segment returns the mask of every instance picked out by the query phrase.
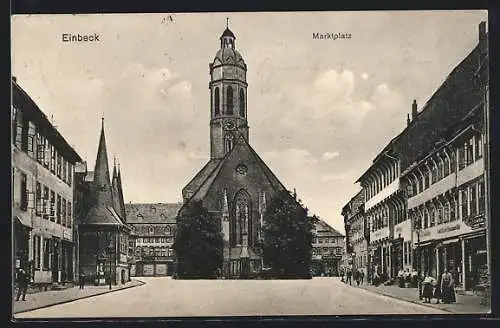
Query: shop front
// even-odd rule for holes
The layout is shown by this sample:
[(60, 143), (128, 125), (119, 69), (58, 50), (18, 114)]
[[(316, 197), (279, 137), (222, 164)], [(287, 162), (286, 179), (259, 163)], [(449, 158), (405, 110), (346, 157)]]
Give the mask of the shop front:
[(451, 273), (456, 287), (461, 288), (463, 287), (462, 262), (462, 249), (460, 239), (456, 238), (441, 241), (437, 248), (439, 262), (438, 267), (438, 277), (441, 277), (442, 273), (447, 270)]
[(403, 269), (403, 238), (397, 238), (392, 241), (391, 250), (391, 275), (392, 277), (396, 277), (398, 276), (398, 272)]
[(14, 269), (24, 268), (25, 270), (29, 270), (29, 253), (30, 235), (31, 227), (26, 225), (16, 216), (14, 219), (14, 246)]
[(487, 259), (486, 236), (483, 230), (483, 234), (474, 237), (464, 238), (465, 259), (464, 263), (465, 271), (465, 290), (475, 290), (477, 285), (480, 281), (480, 275), (481, 269), (487, 265)]

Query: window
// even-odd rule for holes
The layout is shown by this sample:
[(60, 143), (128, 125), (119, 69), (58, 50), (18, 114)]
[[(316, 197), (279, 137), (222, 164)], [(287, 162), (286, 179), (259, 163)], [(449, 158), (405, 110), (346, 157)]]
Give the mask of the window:
[(155, 238), (155, 243), (159, 243), (158, 244), (161, 242), (161, 239), (162, 238), (159, 237)]
[(430, 164), (431, 168), (431, 181), (433, 185), (438, 179), (438, 168), (435, 162), (433, 161), (432, 160)]
[(450, 221), (450, 205), (448, 202), (444, 204), (443, 211), (443, 223), (446, 223)]
[(484, 182), (480, 182), (478, 185), (478, 205), (479, 213), (484, 213), (485, 209), (485, 195)]
[(214, 114), (215, 116), (219, 116), (220, 112), (220, 99), (219, 88), (217, 87), (215, 88), (214, 97)]
[(424, 189), (428, 189), (430, 184), (430, 173), (428, 169), (426, 169), (428, 168), (424, 169)]
[(467, 141), (466, 146), (467, 144), (466, 151), (466, 162), (468, 166), (474, 162), (473, 143), (473, 138), (471, 138)]
[(457, 165), (456, 160), (457, 162), (456, 153), (455, 151), (451, 150), (449, 156), (450, 154), (450, 161), (449, 159), (450, 165), (450, 173), (454, 173), (456, 170)]
[(466, 144), (462, 147), (460, 147), (457, 149), (458, 153), (458, 169), (460, 170), (464, 168), (466, 164), (465, 154), (466, 154), (465, 150)]
[(461, 189), (461, 218), (463, 219), (467, 217), (468, 215), (468, 191), (467, 189), (463, 189), (462, 191)]
[(27, 141), (27, 151), (29, 156), (33, 158), (35, 158), (35, 145), (36, 139), (35, 141), (36, 135), (36, 128), (33, 122), (29, 121), (28, 124), (27, 138), (26, 143)]
[(69, 200), (67, 203), (67, 227), (70, 228), (72, 227), (72, 204)]
[(52, 191), (50, 193), (50, 220), (54, 222), (55, 222), (55, 218), (56, 204), (56, 198), (55, 193), (56, 192)]
[(233, 99), (233, 90), (231, 86), (228, 86), (227, 89), (227, 114), (229, 115), (233, 115), (234, 102)]
[(48, 139), (45, 138), (44, 141), (44, 148), (45, 146), (44, 153), (44, 166), (48, 169), (50, 169), (50, 165), (51, 161), (50, 162), (51, 154), (51, 150), (52, 148), (48, 140)]
[(438, 225), (443, 223), (443, 208), (440, 204), (437, 209), (437, 223)]
[(56, 222), (57, 224), (61, 224), (61, 197), (58, 193), (57, 195), (57, 199), (56, 216)]
[(438, 158), (438, 180), (441, 180), (444, 176), (444, 163), (442, 159), (440, 158)]
[(45, 139), (41, 134), (37, 133), (36, 138), (36, 159), (39, 163), (43, 164), (44, 160), (45, 146), (44, 141), (45, 143)]
[(23, 118), (21, 122), (21, 150), (27, 152), (28, 152), (29, 148), (29, 126), (29, 122), (27, 119)]
[(245, 117), (245, 95), (243, 89), (240, 89), (239, 96), (239, 114), (241, 117)]
[(476, 189), (476, 185), (472, 185), (470, 188), (469, 193), (470, 215), (474, 215), (477, 214), (477, 200)]
[(149, 227), (149, 234), (152, 235), (154, 234), (154, 227)]
[(436, 207), (432, 207), (430, 213), (430, 227), (431, 227), (435, 226), (436, 223), (437, 211)]
[(66, 163), (68, 164), (67, 181), (68, 185), (70, 186), (72, 185), (73, 171), (73, 166), (70, 162)]
[(483, 135), (479, 134), (475, 136), (475, 159), (477, 160), (481, 158), (482, 156), (482, 150), (483, 146), (482, 141), (482, 136)]
[(423, 179), (421, 175), (419, 175), (418, 178), (418, 191), (421, 192), (422, 192), (424, 188)]
[(429, 213), (427, 209), (424, 209), (424, 221), (423, 228), (425, 229), (429, 227)]
[(20, 196), (20, 206), (21, 210), (26, 211), (27, 211), (28, 207), (28, 197), (27, 182), (27, 178), (26, 174), (21, 172), (20, 177), (21, 175)]
[(449, 158), (445, 155), (443, 155), (443, 177), (445, 177), (449, 175), (450, 173), (450, 162)]
[(51, 244), (51, 240), (49, 239), (44, 239), (43, 242), (44, 247), (43, 248), (43, 270), (47, 270), (51, 268), (50, 257), (51, 252), (52, 254)]
[(67, 180), (67, 163), (65, 159), (61, 157), (62, 165), (62, 179), (65, 183)]
[(161, 255), (162, 257), (166, 257), (167, 255), (167, 251), (166, 247), (161, 247)]
[(224, 141), (225, 151), (226, 153), (232, 150), (234, 143), (234, 139), (233, 135), (229, 134), (224, 137)]
[(66, 216), (67, 208), (67, 204), (66, 199), (62, 198), (62, 205), (61, 207), (62, 211), (61, 215), (62, 221), (62, 225), (65, 227), (67, 227), (67, 214)]
[(162, 237), (161, 239), (160, 237), (160, 243), (164, 244), (165, 242), (166, 244), (166, 238)]
[(36, 269), (40, 269), (41, 261), (40, 250), (41, 252), (41, 237), (37, 235), (34, 235), (33, 242), (33, 252), (34, 268)]
[(16, 146), (20, 148), (21, 140), (20, 141), (21, 136), (21, 132), (17, 130), (20, 129), (21, 125), (20, 126), (21, 114), (22, 116), (21, 111), (20, 111), (16, 108), (18, 107), (12, 106), (12, 140)]
[(36, 184), (35, 197), (35, 213), (38, 217), (39, 216), (42, 214), (42, 190), (41, 185), (37, 180)]
[(49, 191), (48, 187), (44, 187), (43, 190), (43, 195), (42, 210), (42, 214), (45, 219), (49, 219), (48, 218), (50, 214), (49, 195)]
[(456, 220), (458, 216), (458, 212), (457, 207), (458, 202), (456, 198), (458, 194), (454, 194), (456, 195), (453, 195), (450, 201), (450, 222)]

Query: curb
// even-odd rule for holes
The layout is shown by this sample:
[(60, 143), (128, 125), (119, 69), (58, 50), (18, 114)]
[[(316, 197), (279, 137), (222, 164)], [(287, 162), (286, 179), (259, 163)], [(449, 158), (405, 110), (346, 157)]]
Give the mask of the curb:
[(32, 311), (36, 310), (50, 307), (63, 304), (69, 303), (80, 300), (93, 297), (102, 295), (114, 292), (125, 290), (130, 288), (142, 286), (146, 284), (145, 282), (137, 279), (133, 279), (138, 282), (140, 283), (138, 285), (128, 286), (122, 288), (111, 290), (107, 290), (101, 293), (90, 295), (83, 296), (75, 299), (72, 299), (60, 301), (53, 303), (32, 308), (28, 309), (21, 310), (16, 312), (13, 312), (13, 315)]
[(403, 301), (423, 306), (434, 309), (436, 309), (447, 312), (453, 314), (460, 314), (462, 313), (457, 313), (450, 310), (432, 306), (427, 303), (423, 303), (419, 301), (411, 300), (406, 299), (401, 297), (379, 291), (375, 291), (361, 287), (353, 286), (354, 287), (370, 292), (374, 294), (377, 294), (389, 297)]

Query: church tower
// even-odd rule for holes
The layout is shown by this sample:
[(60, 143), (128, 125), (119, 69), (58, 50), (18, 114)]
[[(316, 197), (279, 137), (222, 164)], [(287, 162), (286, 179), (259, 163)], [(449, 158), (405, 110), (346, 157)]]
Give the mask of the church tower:
[(210, 78), (209, 88), (210, 92), (210, 102), (211, 112), (210, 127), (211, 159), (221, 159), (233, 148), (237, 138), (241, 135), (248, 141), (247, 106), (247, 84), (246, 79), (247, 67), (240, 53), (236, 50), (236, 46), (235, 42), (236, 38), (232, 31), (227, 26), (220, 38), (220, 47), (212, 63), (209, 64)]

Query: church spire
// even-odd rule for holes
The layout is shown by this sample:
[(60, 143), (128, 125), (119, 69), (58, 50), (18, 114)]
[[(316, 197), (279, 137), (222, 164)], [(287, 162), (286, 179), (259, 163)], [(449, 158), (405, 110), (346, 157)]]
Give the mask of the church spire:
[(95, 188), (95, 196), (96, 206), (113, 206), (108, 162), (107, 151), (104, 129), (104, 116), (102, 122), (100, 138), (96, 160), (94, 172), (94, 179), (93, 183)]
[(119, 203), (120, 209), (119, 208), (120, 214), (120, 215), (126, 223), (126, 214), (124, 201), (122, 184), (121, 175), (120, 164), (118, 160), (117, 173), (117, 186)]
[(229, 18), (226, 18), (226, 28), (220, 38), (221, 42), (221, 48), (230, 48), (235, 49), (235, 40), (236, 38), (234, 34), (229, 28), (228, 26), (229, 22)]

